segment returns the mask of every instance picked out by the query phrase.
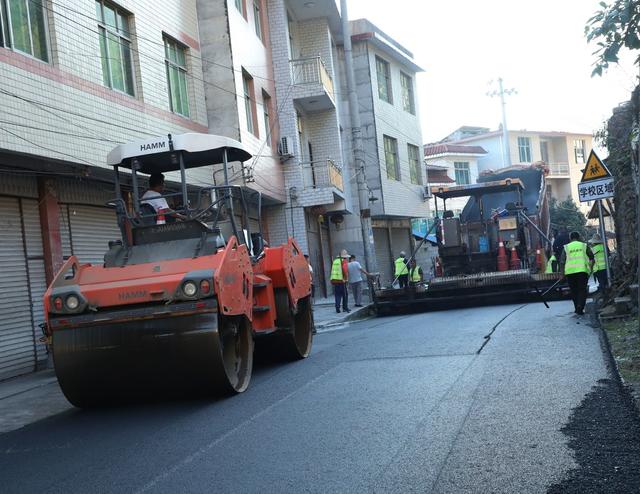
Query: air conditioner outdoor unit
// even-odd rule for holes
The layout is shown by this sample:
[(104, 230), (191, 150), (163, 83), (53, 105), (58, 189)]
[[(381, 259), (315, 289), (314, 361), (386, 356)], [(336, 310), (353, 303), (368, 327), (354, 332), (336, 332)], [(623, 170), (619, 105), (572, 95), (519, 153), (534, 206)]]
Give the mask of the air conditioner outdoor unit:
[(278, 144), (278, 153), (280, 156), (283, 161), (292, 157), (292, 154), (290, 150), (290, 143), (288, 137), (281, 137), (281, 138)]

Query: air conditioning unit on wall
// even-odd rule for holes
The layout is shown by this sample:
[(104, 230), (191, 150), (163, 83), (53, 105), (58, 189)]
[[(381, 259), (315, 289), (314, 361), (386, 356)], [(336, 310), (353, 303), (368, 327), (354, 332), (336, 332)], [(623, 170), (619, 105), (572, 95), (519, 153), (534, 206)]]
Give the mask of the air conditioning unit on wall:
[(278, 153), (280, 157), (281, 161), (285, 161), (293, 157), (293, 155), (290, 150), (291, 142), (287, 136), (281, 138), (278, 144)]

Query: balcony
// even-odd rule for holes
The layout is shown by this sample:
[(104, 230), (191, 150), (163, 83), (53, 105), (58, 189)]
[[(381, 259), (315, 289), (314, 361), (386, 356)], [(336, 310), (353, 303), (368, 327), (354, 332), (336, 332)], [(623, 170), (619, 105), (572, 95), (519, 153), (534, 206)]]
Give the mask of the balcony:
[(570, 168), (568, 163), (548, 163), (549, 171), (549, 178), (570, 178)]
[(291, 60), (290, 65), (293, 88), (292, 89), (292, 97), (304, 110), (309, 112), (330, 110), (335, 108), (333, 81), (320, 56), (315, 57)]
[(335, 204), (340, 207), (344, 206), (344, 187), (342, 171), (340, 167), (332, 160), (320, 160), (318, 161), (301, 163), (303, 183), (303, 189), (299, 197), (299, 202), (305, 206), (311, 206)]

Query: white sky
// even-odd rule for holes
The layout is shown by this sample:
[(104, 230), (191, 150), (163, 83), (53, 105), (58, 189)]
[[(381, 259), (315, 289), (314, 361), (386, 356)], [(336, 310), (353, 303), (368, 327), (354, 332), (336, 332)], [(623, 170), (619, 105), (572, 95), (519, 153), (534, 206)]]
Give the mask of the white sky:
[(489, 81), (502, 77), (506, 88), (515, 88), (519, 94), (507, 96), (507, 126), (512, 130), (562, 131), (591, 133), (597, 131), (616, 105), (629, 99), (637, 73), (631, 62), (633, 57), (627, 54), (624, 64), (610, 68), (603, 77), (591, 78), (594, 45), (587, 45), (584, 30), (585, 23), (598, 8), (599, 0), (383, 0), (348, 0), (350, 20), (365, 17), (413, 53), (417, 62), (426, 71), (417, 76), (417, 88), (421, 117), (423, 139), (425, 143), (439, 140), (462, 125), (475, 125), (497, 129), (501, 119), (499, 98), (491, 98), (485, 95), (490, 90)]

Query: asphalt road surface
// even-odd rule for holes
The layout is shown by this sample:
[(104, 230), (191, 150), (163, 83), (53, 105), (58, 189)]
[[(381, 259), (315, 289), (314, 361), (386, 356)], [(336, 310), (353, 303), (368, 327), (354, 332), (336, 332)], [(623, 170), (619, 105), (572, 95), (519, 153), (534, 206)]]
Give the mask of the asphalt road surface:
[[(609, 374), (597, 331), (570, 311), (570, 303), (559, 302), (546, 309), (540, 304), (488, 307), (373, 319), (317, 335), (312, 355), (304, 361), (280, 366), (264, 360), (258, 364), (249, 390), (242, 395), (216, 401), (176, 402), (88, 412), (73, 410), (0, 436), (0, 491), (4, 493), (47, 492), (277, 493), (440, 492), (639, 492), (638, 465), (640, 437), (637, 417)], [(618, 420), (615, 431), (607, 426)]]

